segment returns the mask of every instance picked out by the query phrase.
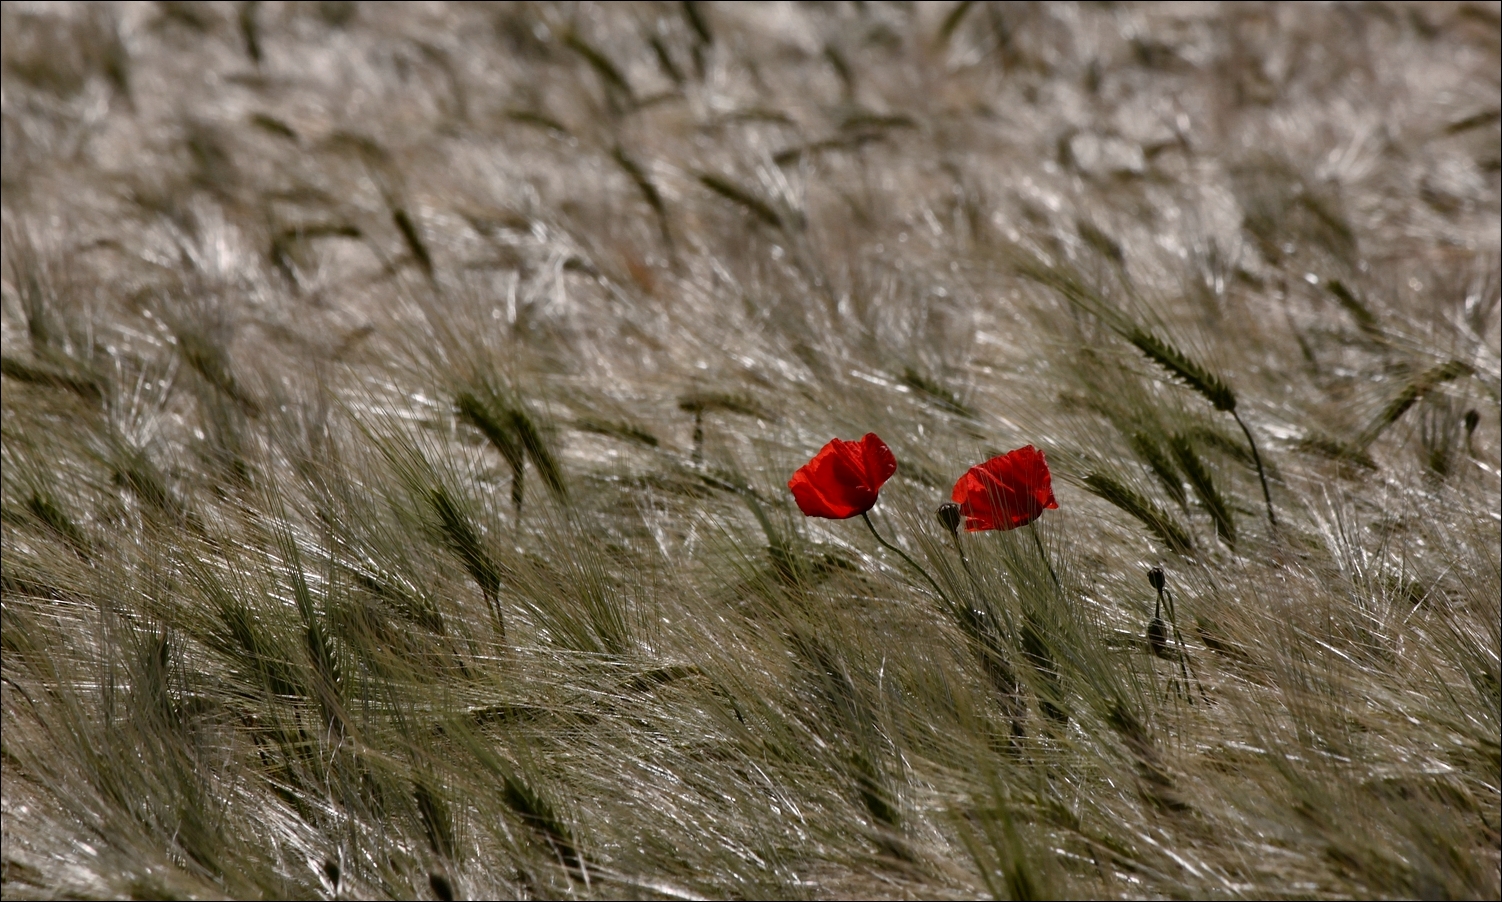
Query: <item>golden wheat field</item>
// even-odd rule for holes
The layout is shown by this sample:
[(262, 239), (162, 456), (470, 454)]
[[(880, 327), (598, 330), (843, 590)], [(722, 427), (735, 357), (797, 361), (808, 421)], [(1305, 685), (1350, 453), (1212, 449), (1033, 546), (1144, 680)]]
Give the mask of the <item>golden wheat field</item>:
[(1494, 898), (1502, 892), (1502, 634), (1501, 9), (1497, 3), (4, 3), (2, 304), (0, 687), (4, 898)]

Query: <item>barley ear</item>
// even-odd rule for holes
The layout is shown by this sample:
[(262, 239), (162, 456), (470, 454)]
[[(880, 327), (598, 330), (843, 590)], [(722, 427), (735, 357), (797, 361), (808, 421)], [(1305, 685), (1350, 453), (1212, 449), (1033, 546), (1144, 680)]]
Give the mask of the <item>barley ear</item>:
[(1148, 528), (1172, 551), (1179, 554), (1190, 554), (1193, 550), (1192, 541), (1187, 533), (1172, 516), (1136, 492), (1107, 475), (1097, 472), (1088, 475), (1084, 481), (1087, 489), (1135, 518)]
[(699, 182), (710, 190), (724, 198), (740, 206), (766, 225), (782, 231), (785, 227), (783, 217), (767, 202), (723, 177), (708, 173), (699, 174)]
[(1139, 327), (1133, 327), (1127, 335), (1128, 340), (1148, 357), (1208, 399), (1217, 410), (1231, 413), (1242, 430), (1251, 448), (1265, 500), (1269, 523), (1276, 527), (1276, 519), (1261, 457), (1250, 430), (1236, 411), (1236, 398), (1229, 386), (1218, 376), (1170, 344)]
[(1218, 411), (1235, 411), (1236, 399), (1231, 389), (1216, 375), (1165, 341), (1139, 327), (1133, 327), (1125, 337), (1146, 356), (1208, 399)]
[(1187, 436), (1175, 435), (1170, 440), (1170, 446), (1180, 466), (1198, 497), (1214, 520), (1218, 534), (1233, 550), (1236, 542), (1235, 529), (1229, 506), (1216, 487), (1208, 470), (1195, 452)]
[(1356, 443), (1356, 448), (1364, 451), (1388, 428), (1394, 423), (1411, 407), (1425, 395), (1441, 384), (1474, 373), (1474, 368), (1460, 360), (1453, 359), (1425, 371), (1412, 380), (1389, 402), (1372, 422), (1361, 434)]

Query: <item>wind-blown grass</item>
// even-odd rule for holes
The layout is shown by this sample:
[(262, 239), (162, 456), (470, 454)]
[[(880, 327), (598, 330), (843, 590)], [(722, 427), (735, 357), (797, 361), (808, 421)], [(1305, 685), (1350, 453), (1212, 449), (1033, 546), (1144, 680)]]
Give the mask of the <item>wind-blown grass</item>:
[[(1498, 896), (1502, 716), (1498, 20), (1493, 6), (1370, 8), (1062, 4), (208, 5), (5, 6), (0, 331), (0, 792), (4, 897), (1119, 897)], [(1011, 532), (954, 533), (933, 514), (971, 465), (1028, 443), (1048, 454), (1059, 508)], [(900, 461), (865, 525), (803, 518), (786, 481), (822, 444), (873, 431)], [(1164, 571), (1171, 611), (1147, 576)]]

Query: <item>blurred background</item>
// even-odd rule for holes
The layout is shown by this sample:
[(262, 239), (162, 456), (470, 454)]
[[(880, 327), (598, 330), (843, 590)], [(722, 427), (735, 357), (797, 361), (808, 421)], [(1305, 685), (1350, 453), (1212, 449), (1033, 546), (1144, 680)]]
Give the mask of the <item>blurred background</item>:
[[(1498, 3), (6, 3), (0, 10), (3, 253), (4, 893), (9, 897), (621, 897), (1496, 896), (1498, 890), (1499, 302), (1502, 10)], [(880, 433), (900, 463), (873, 516), (884, 534), (936, 575), (926, 583), (855, 524), (802, 518), (785, 482), (823, 443)], [(1047, 453), (1060, 505), (1027, 530), (951, 537), (932, 515), (967, 466), (1027, 443)], [(1157, 564), (1177, 594), (1176, 651), (1149, 636)]]

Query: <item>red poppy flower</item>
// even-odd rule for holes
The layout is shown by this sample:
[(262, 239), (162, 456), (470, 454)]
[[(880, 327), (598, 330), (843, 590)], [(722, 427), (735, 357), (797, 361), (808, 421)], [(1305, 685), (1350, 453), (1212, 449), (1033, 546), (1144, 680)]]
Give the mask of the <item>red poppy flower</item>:
[(875, 505), (880, 487), (896, 472), (897, 462), (890, 448), (874, 433), (868, 433), (859, 441), (830, 440), (809, 462), (794, 473), (788, 484), (801, 511), (807, 516), (835, 519), (845, 519), (864, 514)]
[(1029, 445), (993, 458), (970, 469), (955, 484), (952, 495), (965, 517), (967, 531), (1008, 530), (1026, 525), (1037, 519), (1045, 509), (1056, 509), (1058, 505), (1051, 490), (1051, 476), (1043, 453)]

